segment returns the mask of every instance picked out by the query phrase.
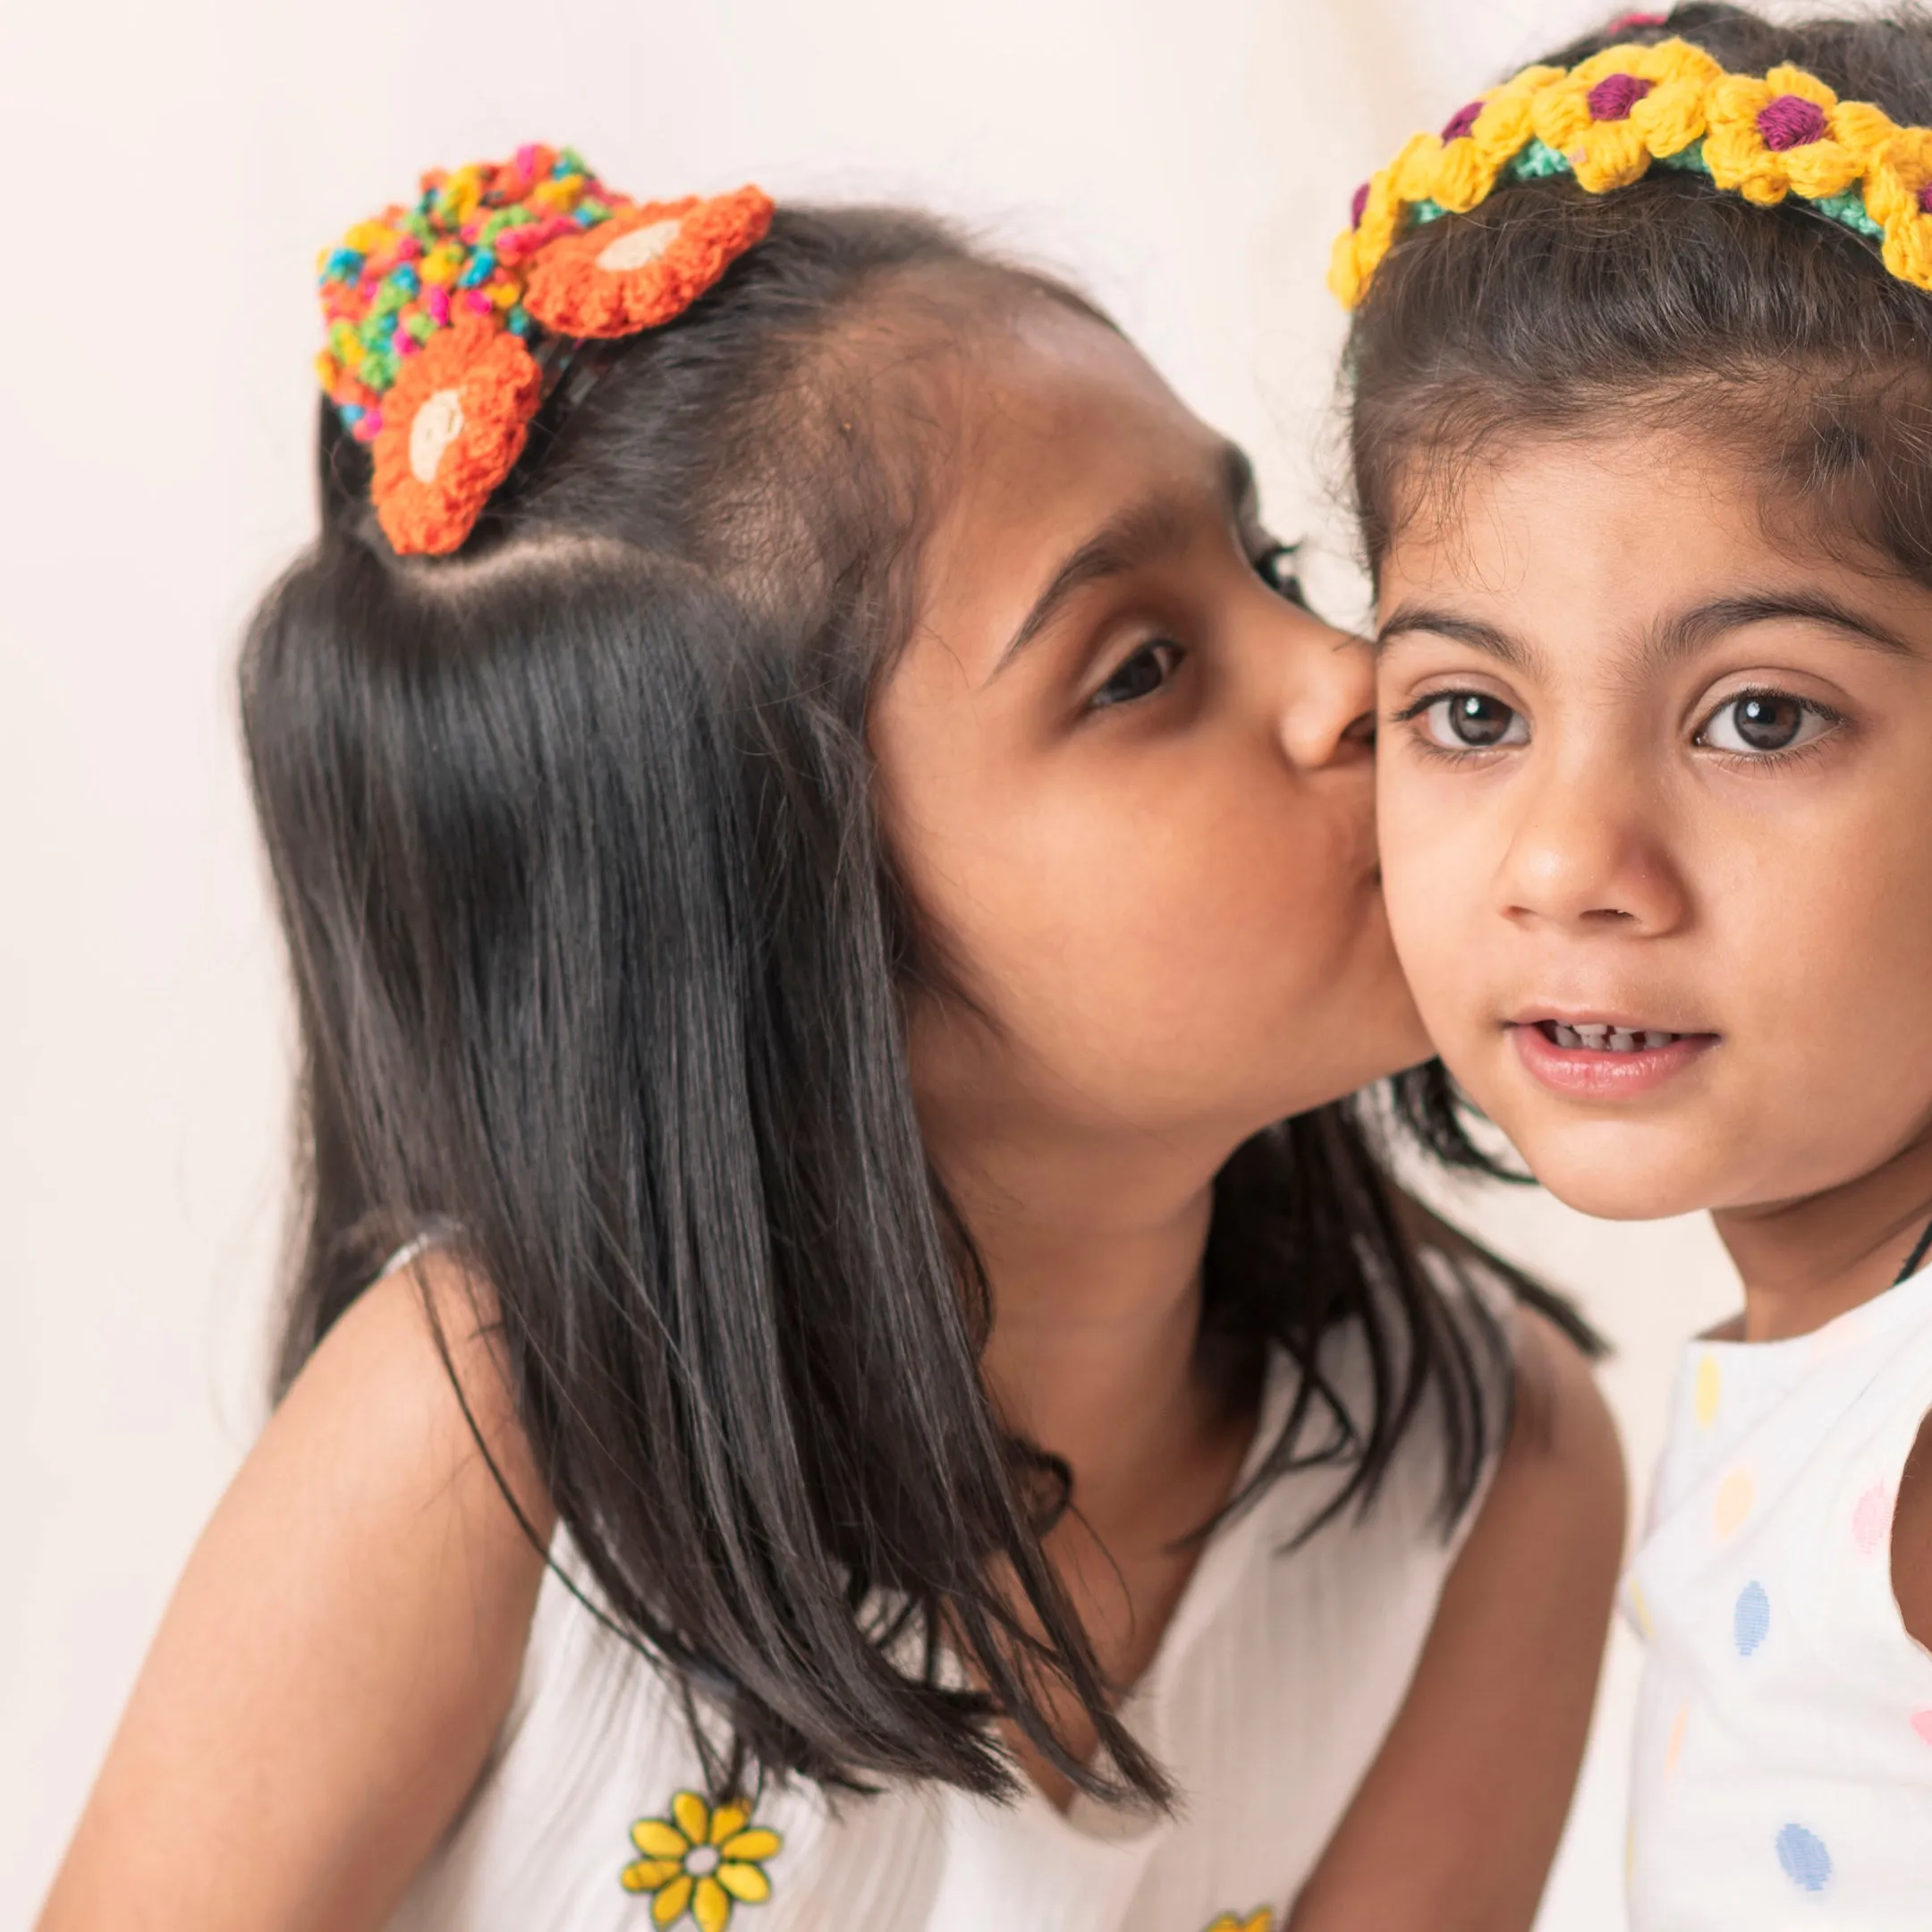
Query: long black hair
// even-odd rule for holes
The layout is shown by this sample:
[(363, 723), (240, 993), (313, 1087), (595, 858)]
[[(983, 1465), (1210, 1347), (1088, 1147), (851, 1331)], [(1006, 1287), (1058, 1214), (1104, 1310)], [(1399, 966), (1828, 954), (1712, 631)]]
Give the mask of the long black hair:
[[(1796, 195), (1775, 208), (1757, 207), (1693, 172), (1659, 168), (1611, 194), (1589, 195), (1567, 176), (1503, 184), (1473, 211), (1414, 227), (1397, 240), (1356, 313), (1347, 354), (1355, 492), (1372, 569), (1409, 513), (1445, 501), (1470, 462), (1506, 436), (1589, 434), (1604, 426), (1667, 426), (1704, 434), (1763, 479), (1768, 507), (1803, 509), (1816, 538), (1877, 553), (1917, 581), (1932, 585), (1932, 296), (1887, 273), (1876, 244), (1819, 215)], [(1867, 18), (1772, 21), (1743, 7), (1698, 1), (1652, 22), (1622, 21), (1545, 56), (1565, 68), (1611, 45), (1683, 37), (1735, 72), (1759, 73), (1785, 62), (1807, 70), (1845, 98), (1877, 103), (1902, 126), (1932, 126), (1932, 15), (1911, 4)]]
[[(1163, 1775), (1129, 1733), (1040, 1542), (1066, 1476), (1002, 1430), (979, 1373), (988, 1287), (919, 1139), (908, 1079), (901, 999), (921, 959), (917, 924), (875, 828), (865, 723), (877, 677), (902, 640), (922, 509), (919, 407), (886, 379), (868, 324), (888, 290), (944, 333), (972, 283), (1086, 309), (1061, 285), (986, 261), (942, 225), (904, 212), (792, 210), (685, 317), (586, 359), (546, 405), (521, 464), (461, 553), (399, 560), (373, 524), (364, 453), (323, 414), (321, 536), (267, 597), (251, 628), (241, 678), (248, 756), (293, 969), (302, 1046), (300, 1235), (278, 1379), (284, 1387), (396, 1244), (434, 1224), (479, 1284), (537, 1465), (609, 1621), (684, 1686), (716, 1782), (794, 1772), (836, 1786), (926, 1778), (992, 1793), (1013, 1785), (988, 1719), (1005, 1715), (1076, 1787), (1104, 1797), (1165, 1795)], [(1402, 1212), (1352, 1112), (1332, 1106), (1257, 1136), (1221, 1174), (1206, 1267), (1207, 1321), (1258, 1359), (1273, 1343), (1306, 1370), (1298, 1412), (1263, 1473), (1281, 1470), (1310, 1403), (1335, 1410), (1343, 1504), (1365, 1503), (1425, 1406), (1441, 1428), (1445, 1513), (1467, 1504), (1500, 1422), (1496, 1365), (1419, 1264)], [(1372, 1414), (1350, 1418), (1322, 1378), (1318, 1344), (1346, 1321), (1366, 1332), (1377, 1384)], [(1086, 1708), (1103, 1747), (1091, 1765), (1067, 1752), (1046, 1713), (1054, 1688)], [(984, 1691), (961, 1688), (946, 1648), (967, 1653)], [(1409, 1097), (1438, 1126), (1445, 1106), (1423, 1081)]]

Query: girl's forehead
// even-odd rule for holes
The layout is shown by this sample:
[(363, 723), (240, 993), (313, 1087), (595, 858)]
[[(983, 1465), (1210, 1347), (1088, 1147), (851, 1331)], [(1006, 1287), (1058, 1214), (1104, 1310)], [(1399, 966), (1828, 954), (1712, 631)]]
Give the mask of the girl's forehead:
[(1401, 474), (1380, 578), (1465, 580), (1501, 595), (1529, 574), (1571, 570), (1592, 560), (1619, 560), (1629, 594), (1639, 595), (1675, 561), (1708, 554), (1737, 557), (1762, 551), (1790, 552), (1804, 522), (1792, 504), (1782, 504), (1765, 468), (1720, 439), (1622, 417), (1557, 430), (1530, 428), (1418, 456)]
[(1639, 426), (1588, 436), (1543, 437), (1491, 450), (1416, 500), (1394, 531), (1378, 574), (1378, 614), (1385, 647), (1422, 630), (1540, 645), (1575, 665), (1594, 645), (1622, 661), (1659, 668), (1686, 655), (1680, 646), (1759, 612), (1843, 615), (1877, 643), (1902, 642), (1932, 654), (1932, 594), (1877, 555), (1834, 539), (1811, 504), (1770, 491), (1761, 470), (1709, 440)]

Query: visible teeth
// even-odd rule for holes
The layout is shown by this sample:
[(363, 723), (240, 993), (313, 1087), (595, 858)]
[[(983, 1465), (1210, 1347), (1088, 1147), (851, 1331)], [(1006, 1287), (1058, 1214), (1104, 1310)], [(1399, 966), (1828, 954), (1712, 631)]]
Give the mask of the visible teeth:
[(1572, 1025), (1553, 1021), (1547, 1023), (1551, 1037), (1558, 1047), (1623, 1054), (1659, 1050), (1671, 1045), (1676, 1036), (1668, 1031), (1616, 1027), (1602, 1021)]

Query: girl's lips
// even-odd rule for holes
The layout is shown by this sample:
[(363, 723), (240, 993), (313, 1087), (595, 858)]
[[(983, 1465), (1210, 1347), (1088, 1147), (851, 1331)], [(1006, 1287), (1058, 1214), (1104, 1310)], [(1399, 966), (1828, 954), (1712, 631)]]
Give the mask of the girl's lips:
[(1717, 1035), (1707, 1033), (1678, 1035), (1664, 1046), (1621, 1052), (1558, 1046), (1540, 1023), (1511, 1023), (1508, 1029), (1521, 1063), (1532, 1076), (1555, 1091), (1571, 1097), (1613, 1100), (1651, 1093), (1672, 1080), (1716, 1043)]

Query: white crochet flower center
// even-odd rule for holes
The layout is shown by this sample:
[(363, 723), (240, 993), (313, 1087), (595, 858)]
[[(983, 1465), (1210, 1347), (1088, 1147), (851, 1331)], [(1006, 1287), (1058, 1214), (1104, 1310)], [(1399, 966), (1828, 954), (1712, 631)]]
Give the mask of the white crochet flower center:
[(622, 234), (608, 244), (596, 258), (596, 267), (609, 273), (624, 273), (640, 268), (663, 257), (675, 242), (682, 225), (680, 218), (666, 218)]
[(445, 453), (462, 433), (464, 422), (458, 389), (447, 388), (434, 392), (418, 410), (411, 427), (409, 447), (411, 470), (418, 480), (426, 485), (433, 483)]

